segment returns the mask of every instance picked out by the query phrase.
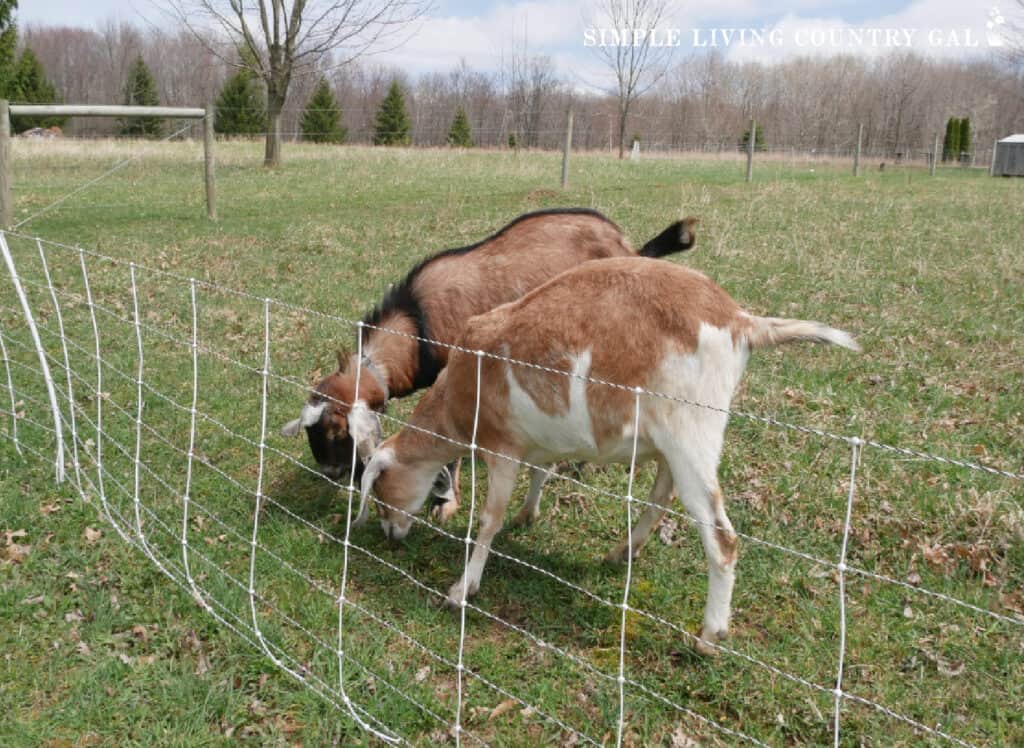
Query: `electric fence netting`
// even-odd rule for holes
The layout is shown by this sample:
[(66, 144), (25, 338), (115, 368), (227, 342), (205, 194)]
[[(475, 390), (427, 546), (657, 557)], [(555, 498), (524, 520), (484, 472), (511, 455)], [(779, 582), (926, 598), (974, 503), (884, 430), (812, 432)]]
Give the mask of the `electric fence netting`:
[[(304, 442), (277, 435), (308, 395), (312, 380), (310, 341), (352, 341), (361, 323), (12, 231), (0, 236), (7, 272), (0, 300), (0, 416), (8, 454), (45, 460), (137, 551), (208, 613), (361, 729), (388, 743), (631, 745), (665, 740), (673, 744), (1010, 744), (1024, 734), (1024, 560), (1021, 556), (1024, 476), (1017, 471), (888, 444), (860, 434), (838, 434), (739, 409), (731, 411), (722, 479), (740, 544), (731, 638), (717, 645), (714, 658), (695, 654), (696, 633), (706, 592), (704, 559), (692, 519), (674, 503), (641, 556), (618, 565), (601, 563), (602, 552), (631, 536), (654, 475), (633, 453), (623, 467), (523, 465), (549, 473), (540, 519), (528, 529), (508, 529), (496, 539), (480, 593), (447, 610), (448, 587), (468, 566), (483, 501), (482, 446), (466, 442), (462, 509), (447, 525), (424, 512), (401, 550), (390, 546), (376, 526), (354, 527), (360, 487), (351, 477), (329, 480), (310, 464)], [(407, 426), (412, 403), (396, 401), (381, 419), (386, 434)], [(505, 359), (514, 371), (554, 378), (575, 376), (547, 366)], [(672, 397), (632, 389), (636, 408)], [(478, 377), (482, 353), (477, 355), (476, 414), (489, 394)], [(759, 444), (784, 457), (773, 462), (759, 458)], [(587, 388), (622, 386), (583, 377)]]

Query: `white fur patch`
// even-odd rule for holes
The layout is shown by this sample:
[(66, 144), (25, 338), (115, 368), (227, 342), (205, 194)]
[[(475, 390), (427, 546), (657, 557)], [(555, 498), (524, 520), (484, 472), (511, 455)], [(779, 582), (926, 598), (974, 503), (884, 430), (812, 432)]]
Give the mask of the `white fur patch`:
[(510, 365), (505, 371), (509, 389), (509, 411), (516, 424), (541, 452), (553, 454), (575, 454), (581, 457), (596, 456), (597, 448), (587, 401), (587, 382), (577, 377), (589, 375), (592, 356), (589, 349), (571, 359), (571, 372), (577, 376), (569, 379), (569, 400), (567, 412), (559, 415), (551, 415), (541, 410), (516, 379)]
[(281, 429), (282, 435), (290, 437), (297, 436), (301, 428), (308, 428), (319, 421), (328, 403), (324, 402), (316, 405), (304, 404), (299, 418), (285, 424)]
[(327, 406), (327, 402), (323, 402), (316, 405), (305, 404), (300, 414), (300, 422), (303, 427), (309, 427), (318, 422)]
[(378, 415), (368, 408), (365, 402), (360, 399), (352, 408), (347, 417), (349, 433), (355, 443), (359, 456), (365, 459), (369, 456), (378, 443), (381, 429)]
[(368, 498), (375, 482), (382, 472), (392, 466), (395, 462), (395, 451), (389, 447), (374, 452), (363, 473), (360, 488), (360, 504), (358, 513), (354, 522), (356, 526), (362, 525), (366, 520), (368, 513)]

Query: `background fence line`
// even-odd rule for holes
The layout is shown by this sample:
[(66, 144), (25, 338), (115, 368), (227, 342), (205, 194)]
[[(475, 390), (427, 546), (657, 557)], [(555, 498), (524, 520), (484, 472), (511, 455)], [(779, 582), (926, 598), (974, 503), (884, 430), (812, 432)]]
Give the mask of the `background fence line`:
[[(282, 309), (325, 318), (358, 330), (362, 323), (304, 308), (300, 306), (162, 270), (147, 267), (90, 251), (11, 232), (11, 236), (35, 243), (44, 272), (45, 284), (23, 278), (26, 285), (37, 288), (44, 297), (50, 299), (58, 327), (39, 323), (39, 329), (61, 345), (61, 357), (47, 351), (37, 336), (34, 346), (24, 342), (5, 329), (0, 330), (0, 351), (4, 359), (11, 405), (12, 436), (19, 421), (52, 436), (58, 445), (63, 424), (70, 426), (74, 467), (74, 484), (82, 498), (92, 503), (92, 495), (99, 496), (101, 512), (126, 543), (141, 550), (162, 573), (184, 589), (208, 612), (224, 625), (258, 648), (280, 669), (349, 714), (356, 723), (388, 742), (402, 737), (347, 694), (344, 665), (350, 661), (363, 672), (375, 672), (345, 646), (343, 615), (346, 606), (363, 613), (457, 673), (458, 694), (452, 721), (418, 701), (398, 685), (378, 673), (373, 677), (433, 720), (450, 729), (458, 743), (463, 736), (486, 745), (484, 741), (467, 729), (463, 723), (463, 676), (485, 684), (489, 681), (464, 663), (467, 611), (471, 611), (522, 636), (535, 646), (572, 663), (615, 687), (618, 692), (618, 714), (615, 726), (616, 744), (621, 744), (627, 722), (626, 695), (638, 694), (697, 720), (724, 735), (762, 745), (760, 740), (680, 704), (626, 674), (627, 622), (630, 614), (636, 614), (691, 641), (696, 641), (696, 636), (654, 612), (631, 605), (629, 594), (633, 565), (631, 560), (626, 563), (622, 602), (616, 603), (550, 570), (492, 548), (493, 554), (558, 583), (574, 593), (579, 593), (620, 613), (620, 620), (617, 674), (609, 673), (584, 658), (541, 638), (514, 622), (505, 620), (479, 605), (463, 600), (460, 606), (457, 658), (447, 657), (403, 632), (401, 627), (386, 621), (346, 594), (348, 559), (351, 550), (392, 570), (416, 588), (443, 600), (446, 595), (367, 548), (351, 540), (352, 503), (355, 487), (351, 474), (347, 485), (323, 477), (290, 454), (266, 443), (266, 427), (270, 380), (282, 382), (304, 394), (310, 388), (299, 379), (272, 372), (272, 309)], [(847, 565), (847, 552), (854, 506), (858, 464), (868, 448), (884, 453), (905, 455), (959, 469), (987, 474), (1015, 481), (1024, 480), (1024, 475), (966, 461), (851, 436), (845, 436), (778, 420), (774, 417), (728, 410), (730, 416), (754, 421), (770, 428), (792, 430), (827, 441), (845, 443), (850, 449), (849, 481), (838, 561), (832, 561), (769, 541), (738, 532), (740, 537), (766, 548), (786, 553), (835, 571), (838, 575), (840, 633), (838, 647), (837, 668), (833, 687), (822, 685), (723, 644), (713, 645), (716, 650), (777, 675), (794, 684), (832, 697), (834, 706), (832, 726), (833, 743), (839, 745), (844, 699), (871, 708), (920, 732), (959, 745), (972, 745), (948, 731), (926, 725), (919, 720), (891, 709), (882, 703), (843, 688), (843, 673), (846, 651), (846, 575), (855, 574), (889, 584), (895, 584), (935, 599), (954, 604), (967, 611), (988, 616), (993, 621), (1016, 627), (1024, 627), (1024, 619), (1007, 616), (940, 592), (912, 585), (868, 570)], [(200, 306), (195, 295), (197, 287), (246, 299), (261, 305), (263, 310), (262, 367), (251, 366), (199, 341), (198, 324)], [(268, 453), (272, 453), (339, 490), (347, 492), (347, 513), (344, 539), (336, 537), (292, 511), (264, 491), (264, 473)], [(199, 365), (201, 353), (233, 364), (260, 377), (260, 416), (258, 440), (254, 440), (230, 428), (216, 417), (197, 408), (201, 379)], [(260, 517), (264, 502), (342, 547), (344, 556), (339, 592), (335, 592), (332, 585), (302, 571), (259, 539)], [(330, 644), (257, 589), (257, 554), (269, 556), (281, 567), (330, 599), (338, 608), (337, 644)], [(183, 289), (187, 288), (191, 301), (191, 336), (179, 337), (169, 331), (142, 321), (136, 272), (167, 278)], [(191, 406), (183, 404), (145, 380), (143, 331), (150, 332), (187, 350), (191, 367)], [(251, 515), (252, 531), (249, 540), (225, 519), (195, 498), (192, 471), (193, 460), (198, 457), (201, 465), (208, 467), (236, 489), (256, 499)], [(242, 442), (258, 456), (258, 470), (255, 492), (207, 458), (196, 454), (197, 419), (216, 425), (227, 435)], [(236, 577), (189, 542), (189, 506), (194, 507), (249, 547), (248, 583)], [(75, 302), (77, 295), (54, 284), (46, 260), (47, 249), (69, 255), (79, 263), (93, 337), (93, 350), (66, 334), (59, 299)], [(266, 635), (261, 626), (260, 607), (272, 610), (276, 616), (338, 660), (338, 684), (333, 687)], [(94, 299), (87, 266), (91, 262), (104, 262), (128, 269), (132, 307), (131, 316), (124, 316)], [(633, 388), (528, 362), (519, 361), (491, 353), (471, 351), (438, 341), (428, 341), (434, 344), (476, 355), (478, 369), (475, 420), (479, 413), (482, 392), (479, 383), (479, 364), (484, 357), (501, 360), (510, 366), (521, 366), (556, 375), (586, 380), (589, 385), (620, 388), (634, 392), (637, 411), (642, 397), (665, 398), (693, 407), (710, 407), (637, 387)], [(150, 434), (188, 459), (184, 490), (178, 489), (143, 459), (143, 432)], [(228, 619), (229, 607), (218, 600), (214, 590), (203, 588), (189, 568), (192, 557), (236, 587), (247, 597), (249, 622), (239, 618), (232, 624)], [(145, 398), (149, 394), (190, 417), (188, 448), (184, 450), (158, 428), (145, 422)], [(132, 329), (136, 372), (125, 371), (103, 354), (103, 348), (117, 347), (117, 341), (106, 343), (100, 337), (96, 312), (108, 315), (113, 321)], [(49, 364), (66, 371), (66, 388), (52, 382), (52, 392), (61, 396), (58, 406), (24, 392), (15, 390), (10, 367), (45, 379)], [(586, 490), (601, 493), (625, 506), (627, 540), (631, 540), (631, 506), (651, 504), (632, 496), (636, 461), (635, 438), (625, 495), (588, 484), (571, 476), (520, 461), (525, 466), (542, 470)], [(142, 472), (162, 487), (176, 501), (181, 500), (180, 531), (176, 530), (141, 499)], [(476, 509), (475, 481), (476, 476), (475, 459), (471, 459), (470, 519), (465, 536), (452, 533), (422, 517), (414, 516), (413, 521), (464, 546), (463, 572), (468, 561), (472, 535), (472, 519)], [(590, 735), (492, 682), (492, 689), (515, 700), (560, 729), (565, 730), (594, 745), (601, 744)], [(120, 402), (104, 390), (102, 370), (105, 366), (135, 391), (135, 405)], [(104, 425), (104, 403), (133, 425), (134, 446), (125, 443)], [(104, 465), (102, 447), (105, 441), (134, 468), (130, 486)], [(174, 561), (148, 540), (143, 519), (157, 532), (180, 544), (181, 562)], [(71, 366), (68, 346), (92, 359), (96, 367), (96, 380), (94, 384)], [(80, 402), (82, 389), (75, 397), (71, 380), (76, 379), (95, 402), (95, 417), (90, 417)], [(19, 414), (18, 402), (25, 403), (24, 411), (51, 410), (55, 418), (55, 426), (51, 427), (26, 414)], [(130, 518), (121, 513), (106, 489), (108, 484), (132, 504), (134, 517)], [(37, 348), (38, 366), (13, 358), (9, 352), (15, 350), (31, 355)], [(79, 454), (83, 454), (94, 463), (96, 475), (94, 481), (79, 463)], [(418, 428), (395, 416), (384, 414), (381, 419), (400, 427)], [(78, 427), (79, 423), (95, 432), (95, 441), (91, 446)], [(43, 459), (46, 453), (24, 443), (24, 434), (18, 445)], [(475, 436), (471, 443), (459, 445), (470, 450), (473, 456), (486, 449), (475, 444)], [(698, 522), (684, 513), (670, 509), (668, 514), (694, 524)], [(414, 336), (368, 325), (385, 334), (396, 334), (423, 340)], [(5, 306), (3, 310), (18, 317), (19, 309)], [(15, 276), (13, 258), (9, 269), (12, 280)], [(0, 243), (6, 248), (6, 237), (0, 234)], [(433, 434), (437, 438), (452, 440), (439, 434)]]

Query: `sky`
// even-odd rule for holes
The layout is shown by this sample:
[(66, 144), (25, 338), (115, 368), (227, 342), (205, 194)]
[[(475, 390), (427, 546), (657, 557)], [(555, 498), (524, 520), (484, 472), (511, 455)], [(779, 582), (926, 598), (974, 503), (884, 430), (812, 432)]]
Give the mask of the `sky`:
[[(955, 59), (990, 54), (1002, 21), (1024, 16), (1015, 0), (754, 0), (676, 0), (675, 9), (654, 33), (679, 56), (717, 47), (729, 60), (777, 61), (801, 55), (828, 55), (842, 53), (871, 56), (909, 49), (928, 55)], [(586, 43), (599, 44), (601, 24), (591, 10), (594, 0), (434, 0), (434, 7), (402, 47), (373, 56), (378, 62), (398, 65), (411, 73), (448, 70), (464, 60), (472, 69), (497, 70), (513, 48), (527, 47), (530, 53), (550, 55), (559, 70), (587, 82), (605, 75), (593, 48)], [(20, 0), (19, 22), (92, 26), (114, 19), (144, 24), (161, 18), (153, 0)], [(606, 30), (604, 42), (612, 41)]]

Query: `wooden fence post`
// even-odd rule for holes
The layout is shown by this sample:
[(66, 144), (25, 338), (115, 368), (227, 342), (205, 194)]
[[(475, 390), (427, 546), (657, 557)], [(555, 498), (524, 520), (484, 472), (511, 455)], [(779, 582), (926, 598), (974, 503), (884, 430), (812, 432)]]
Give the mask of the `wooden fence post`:
[(747, 152), (746, 182), (750, 183), (752, 181), (753, 167), (753, 160), (756, 137), (756, 120), (751, 117), (750, 124), (749, 136)]
[(11, 127), (9, 115), (9, 102), (5, 99), (0, 99), (0, 228), (7, 229), (12, 225), (13, 207), (11, 203), (10, 160), (10, 145)]
[(860, 166), (862, 147), (863, 131), (864, 127), (863, 124), (859, 124), (854, 162), (853, 173), (856, 178), (860, 173)]
[(991, 176), (995, 176), (996, 168), (996, 162), (998, 146), (998, 139), (996, 139), (993, 144), (992, 155), (990, 164), (989, 175)]
[(566, 134), (563, 152), (562, 168), (561, 175), (561, 188), (566, 190), (568, 185), (570, 152), (572, 143), (573, 123), (573, 109), (570, 107), (568, 111)]
[(205, 187), (208, 218), (212, 221), (217, 221), (214, 150), (214, 120), (215, 110), (213, 105), (209, 104), (206, 108), (203, 121), (204, 159)]
[(930, 176), (934, 176), (936, 172), (936, 167), (938, 159), (939, 137), (937, 134), (934, 139), (933, 146), (930, 157), (929, 170)]

